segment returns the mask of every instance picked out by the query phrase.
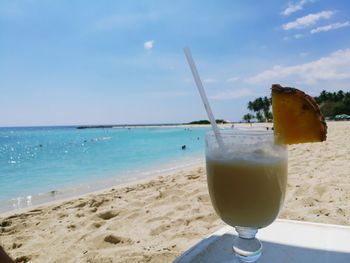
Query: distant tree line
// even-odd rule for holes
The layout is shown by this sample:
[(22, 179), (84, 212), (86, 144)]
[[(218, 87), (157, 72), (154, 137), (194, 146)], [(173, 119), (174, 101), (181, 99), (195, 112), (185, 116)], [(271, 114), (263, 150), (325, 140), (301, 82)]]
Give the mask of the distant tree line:
[[(328, 92), (324, 90), (318, 96), (314, 97), (315, 101), (319, 104), (322, 114), (326, 117), (333, 119), (335, 115), (344, 114), (350, 115), (350, 92), (345, 92), (341, 90), (337, 92)], [(260, 97), (252, 101), (248, 101), (247, 109), (253, 113), (248, 113), (243, 116), (243, 121), (249, 122), (255, 119), (259, 122), (267, 122), (272, 121), (272, 114), (271, 109), (272, 103), (272, 99), (265, 96), (266, 97)]]
[(324, 90), (323, 90), (318, 97), (315, 97), (316, 102), (320, 105), (320, 109), (322, 113), (325, 117), (333, 118), (337, 115), (344, 114), (350, 115), (350, 92), (345, 92), (341, 90), (337, 92), (328, 92)]
[[(191, 125), (197, 124), (201, 125), (206, 124), (210, 124), (210, 121), (206, 120), (196, 120), (198, 121), (193, 121), (187, 124), (193, 124)], [(221, 119), (216, 119), (216, 123), (219, 124), (224, 124), (229, 123), (225, 120)]]

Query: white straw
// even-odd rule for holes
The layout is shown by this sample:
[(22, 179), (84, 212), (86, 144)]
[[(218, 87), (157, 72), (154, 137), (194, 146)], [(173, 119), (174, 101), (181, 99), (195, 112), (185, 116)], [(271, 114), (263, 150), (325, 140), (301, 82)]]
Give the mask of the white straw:
[(223, 141), (221, 135), (220, 137), (220, 132), (217, 125), (213, 114), (208, 100), (201, 80), (190, 52), (189, 48), (184, 48), (184, 52), (186, 56), (188, 62), (195, 81), (197, 87), (199, 92), (206, 111), (208, 116), (215, 135), (217, 141), (220, 149), (225, 152), (225, 149)]

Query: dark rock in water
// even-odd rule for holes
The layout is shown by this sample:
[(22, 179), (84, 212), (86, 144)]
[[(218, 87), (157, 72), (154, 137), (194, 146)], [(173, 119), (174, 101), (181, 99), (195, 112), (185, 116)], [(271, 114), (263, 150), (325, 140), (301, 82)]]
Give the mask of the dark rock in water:
[(186, 149), (186, 145), (182, 145), (182, 150), (185, 150)]

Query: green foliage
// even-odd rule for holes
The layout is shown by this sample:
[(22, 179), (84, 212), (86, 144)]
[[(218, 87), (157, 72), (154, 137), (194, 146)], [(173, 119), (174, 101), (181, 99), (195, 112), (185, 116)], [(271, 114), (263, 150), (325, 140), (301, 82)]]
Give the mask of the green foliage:
[(263, 115), (259, 110), (256, 114), (256, 118), (258, 122), (264, 122), (265, 120), (264, 116)]
[(222, 119), (216, 119), (216, 123), (221, 124), (227, 124), (228, 122), (226, 120)]
[[(206, 120), (200, 120), (196, 121), (193, 121), (188, 124), (200, 124), (198, 125), (210, 124), (210, 121)], [(216, 123), (219, 124), (224, 124), (228, 123), (228, 122), (222, 119), (216, 119)]]
[(255, 118), (255, 116), (249, 113), (248, 113), (243, 116), (243, 120), (249, 123), (250, 123), (251, 120)]
[(345, 92), (341, 90), (337, 92), (328, 92), (324, 90), (323, 90), (318, 97), (315, 97), (316, 102), (320, 105), (320, 109), (323, 115), (326, 117), (334, 118), (335, 115), (344, 114), (350, 115), (350, 92)]
[[(323, 90), (320, 95), (314, 98), (316, 102), (320, 105), (320, 109), (323, 115), (326, 117), (334, 118), (335, 115), (345, 114), (350, 115), (350, 92), (345, 92), (341, 90), (337, 92), (328, 92)], [(271, 98), (263, 97), (259, 97), (253, 101), (249, 101), (247, 108), (251, 111), (256, 113), (255, 117), (259, 122), (270, 121), (272, 120), (272, 114), (270, 110), (271, 108), (272, 102)], [(247, 114), (242, 118), (246, 121), (245, 117)]]
[(265, 96), (266, 97), (260, 97), (256, 99), (253, 101), (249, 101), (248, 104), (247, 108), (251, 111), (256, 112), (256, 119), (260, 122), (271, 121), (272, 119), (272, 114), (270, 110), (271, 108), (272, 102), (271, 98), (269, 98)]
[(193, 121), (188, 124), (209, 124), (211, 123), (207, 120), (199, 120), (197, 121)]

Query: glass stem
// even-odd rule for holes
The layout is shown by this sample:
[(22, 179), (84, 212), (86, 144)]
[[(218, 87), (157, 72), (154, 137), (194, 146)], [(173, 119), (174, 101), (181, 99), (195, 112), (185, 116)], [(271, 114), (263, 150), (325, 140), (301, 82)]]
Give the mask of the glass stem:
[(237, 226), (235, 228), (238, 234), (238, 238), (235, 238), (233, 246), (233, 250), (238, 258), (242, 261), (245, 262), (255, 262), (258, 260), (262, 253), (262, 246), (261, 242), (257, 239), (255, 237), (258, 230), (257, 228), (253, 227), (241, 227)]

